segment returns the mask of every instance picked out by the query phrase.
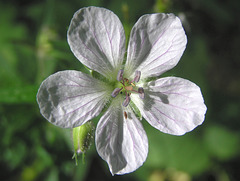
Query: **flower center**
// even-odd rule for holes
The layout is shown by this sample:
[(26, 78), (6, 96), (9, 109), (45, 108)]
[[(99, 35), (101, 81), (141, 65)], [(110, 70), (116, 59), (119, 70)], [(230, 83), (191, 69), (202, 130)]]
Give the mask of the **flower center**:
[(120, 83), (119, 86), (120, 87), (115, 88), (111, 95), (113, 96), (111, 97), (116, 97), (119, 93), (121, 94), (125, 94), (125, 98), (122, 104), (126, 108), (131, 100), (130, 95), (133, 93), (137, 93), (141, 99), (144, 99), (144, 89), (142, 87), (138, 87), (137, 88), (136, 83), (138, 83), (140, 79), (141, 73), (140, 71), (136, 71), (135, 74), (135, 76), (133, 80), (129, 81), (129, 79), (123, 77), (123, 69), (119, 70), (117, 77), (118, 82)]

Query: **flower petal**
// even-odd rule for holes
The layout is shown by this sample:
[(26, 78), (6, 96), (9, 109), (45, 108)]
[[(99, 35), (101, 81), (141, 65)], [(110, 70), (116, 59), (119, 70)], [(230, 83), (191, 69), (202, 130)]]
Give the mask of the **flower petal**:
[(71, 128), (79, 126), (83, 124), (94, 117), (98, 115), (101, 111), (111, 95), (111, 89), (106, 84), (83, 73), (76, 71), (62, 71), (54, 74), (48, 77), (41, 85), (38, 91), (37, 97), (37, 101), (39, 105), (41, 114), (50, 122), (55, 125), (60, 127), (67, 128)]
[(91, 69), (92, 69), (111, 79), (112, 72), (114, 72), (114, 79), (116, 79), (117, 73), (121, 66), (124, 57), (125, 49), (125, 35), (123, 27), (120, 21), (116, 15), (112, 12), (104, 8), (92, 7), (87, 7), (79, 10), (75, 13), (71, 21), (70, 26), (68, 30), (68, 42), (72, 51), (79, 61)]
[(136, 117), (130, 108), (124, 108), (120, 106), (111, 106), (105, 113), (100, 120), (97, 126), (96, 131), (96, 144), (97, 150), (100, 156), (108, 163), (110, 170), (112, 174), (124, 174), (132, 172), (141, 166), (146, 159), (148, 151), (148, 142), (146, 134), (141, 123)]
[(203, 122), (205, 117), (206, 109), (202, 95), (199, 87), (195, 84), (187, 80), (180, 78), (172, 77), (168, 77), (149, 82), (145, 90), (145, 99), (140, 99), (138, 95), (131, 94), (132, 99), (139, 109), (144, 118), (154, 127), (165, 133), (176, 135), (182, 135), (192, 130)]
[(131, 76), (137, 70), (142, 72), (141, 78), (151, 77), (160, 75), (168, 70), (172, 68), (177, 64), (181, 57), (186, 47), (187, 39), (183, 28), (181, 22), (179, 18), (172, 14), (167, 14), (159, 13), (157, 14), (145, 15), (140, 18), (134, 26), (131, 32), (130, 37), (126, 66), (125, 72), (127, 77)]

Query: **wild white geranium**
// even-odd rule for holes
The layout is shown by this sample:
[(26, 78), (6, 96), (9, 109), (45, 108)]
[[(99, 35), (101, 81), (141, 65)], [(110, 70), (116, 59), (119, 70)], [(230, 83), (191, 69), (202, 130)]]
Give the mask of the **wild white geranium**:
[(177, 64), (185, 49), (187, 41), (185, 33), (179, 18), (172, 14), (148, 14), (141, 17), (133, 27), (130, 36), (126, 59), (124, 58), (125, 50), (125, 36), (123, 27), (117, 16), (107, 9), (95, 7), (87, 7), (77, 11), (72, 18), (67, 37), (71, 50), (81, 63), (90, 69), (102, 75), (104, 79), (77, 71), (70, 70), (58, 72), (48, 77), (41, 85), (37, 95), (37, 100), (42, 114), (50, 123), (63, 128), (72, 128), (82, 125), (100, 114), (105, 109), (96, 127), (95, 140), (98, 153), (108, 164), (112, 174), (125, 174), (134, 171), (141, 166), (146, 159), (148, 152), (148, 140), (140, 120), (142, 115), (148, 123), (162, 132), (174, 135), (182, 135), (192, 130), (204, 121), (206, 107), (199, 87), (190, 81), (175, 77), (157, 78), (163, 73), (172, 68)]

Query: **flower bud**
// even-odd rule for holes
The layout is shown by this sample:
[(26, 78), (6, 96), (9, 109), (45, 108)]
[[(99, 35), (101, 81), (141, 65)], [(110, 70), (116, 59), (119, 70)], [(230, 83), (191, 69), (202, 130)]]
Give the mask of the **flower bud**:
[(76, 160), (76, 164), (77, 166), (77, 155), (83, 153), (83, 157), (84, 155), (84, 153), (89, 149), (91, 145), (93, 140), (95, 127), (94, 126), (91, 120), (78, 127), (73, 128), (72, 133), (73, 139), (74, 153), (73, 158), (75, 158)]

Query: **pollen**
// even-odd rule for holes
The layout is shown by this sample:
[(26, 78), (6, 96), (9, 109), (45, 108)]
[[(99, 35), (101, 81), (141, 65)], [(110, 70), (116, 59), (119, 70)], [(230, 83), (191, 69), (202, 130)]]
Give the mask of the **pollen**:
[(124, 116), (126, 120), (127, 118), (127, 114), (124, 110)]

